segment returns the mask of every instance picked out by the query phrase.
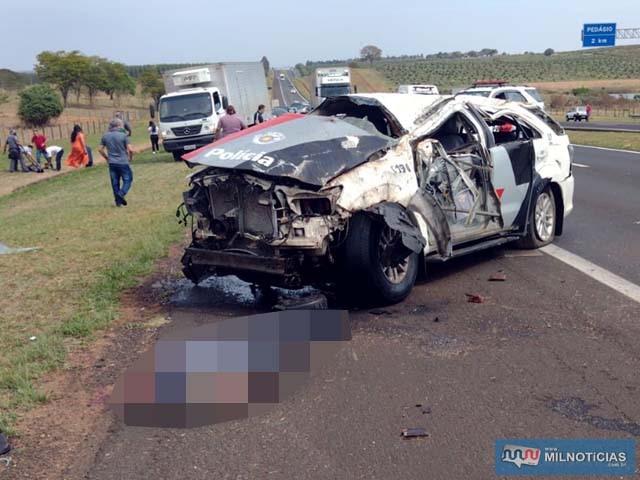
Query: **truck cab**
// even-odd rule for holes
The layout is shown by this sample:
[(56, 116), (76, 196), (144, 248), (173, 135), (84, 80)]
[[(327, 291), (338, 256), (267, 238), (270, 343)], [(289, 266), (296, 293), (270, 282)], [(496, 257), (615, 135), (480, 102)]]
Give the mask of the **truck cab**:
[(193, 88), (167, 94), (161, 98), (159, 106), (159, 123), (164, 149), (174, 154), (174, 158), (179, 159), (184, 154), (213, 142), (220, 115), (224, 115), (226, 104), (226, 100), (218, 89), (213, 87)]

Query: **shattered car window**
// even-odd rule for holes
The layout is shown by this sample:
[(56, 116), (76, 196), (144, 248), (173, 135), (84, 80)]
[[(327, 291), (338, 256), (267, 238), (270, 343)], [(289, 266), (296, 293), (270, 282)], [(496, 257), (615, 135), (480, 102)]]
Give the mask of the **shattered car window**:
[(371, 132), (376, 132), (386, 137), (398, 138), (402, 133), (401, 129), (390, 115), (374, 101), (370, 103), (361, 98), (356, 100), (351, 97), (334, 97), (328, 99), (319, 106), (312, 114), (322, 116), (334, 116), (343, 120), (355, 126)]

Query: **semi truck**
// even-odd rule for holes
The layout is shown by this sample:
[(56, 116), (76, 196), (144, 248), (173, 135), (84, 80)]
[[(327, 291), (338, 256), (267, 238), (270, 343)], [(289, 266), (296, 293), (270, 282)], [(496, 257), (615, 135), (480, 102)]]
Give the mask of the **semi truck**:
[(312, 91), (312, 106), (316, 107), (321, 104), (324, 99), (331, 96), (336, 96), (357, 93), (357, 88), (352, 84), (351, 75), (351, 70), (347, 67), (331, 67), (329, 68), (316, 68), (314, 76), (314, 87)]
[(225, 109), (230, 103), (248, 126), (253, 123), (253, 115), (259, 104), (269, 105), (269, 98), (263, 66), (261, 62), (237, 62), (235, 63), (219, 63), (200, 66), (189, 69), (171, 70), (163, 73), (166, 94), (161, 97), (159, 104), (159, 127), (164, 149), (173, 154), (175, 160), (179, 160), (186, 153), (213, 142), (220, 117), (226, 114)]

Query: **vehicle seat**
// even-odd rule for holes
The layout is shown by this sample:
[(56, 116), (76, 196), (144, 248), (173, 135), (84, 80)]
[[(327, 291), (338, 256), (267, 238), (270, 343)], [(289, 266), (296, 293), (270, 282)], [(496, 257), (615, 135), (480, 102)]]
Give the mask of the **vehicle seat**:
[(435, 137), (442, 145), (444, 149), (448, 152), (460, 147), (466, 143), (464, 137), (459, 133), (455, 119), (453, 119), (446, 122), (440, 129), (435, 136)]

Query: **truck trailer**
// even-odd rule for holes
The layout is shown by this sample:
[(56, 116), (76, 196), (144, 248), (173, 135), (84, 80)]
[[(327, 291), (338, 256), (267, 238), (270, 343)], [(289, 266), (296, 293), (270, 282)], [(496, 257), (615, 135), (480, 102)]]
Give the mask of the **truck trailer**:
[(159, 126), (164, 149), (173, 154), (175, 160), (179, 160), (186, 153), (213, 142), (220, 117), (224, 115), (227, 105), (232, 103), (239, 117), (249, 126), (253, 121), (253, 115), (259, 104), (269, 105), (269, 98), (263, 66), (261, 62), (239, 62), (235, 63), (219, 63), (201, 66), (190, 69), (173, 70), (165, 72), (163, 76), (167, 94), (161, 97), (159, 105)]

